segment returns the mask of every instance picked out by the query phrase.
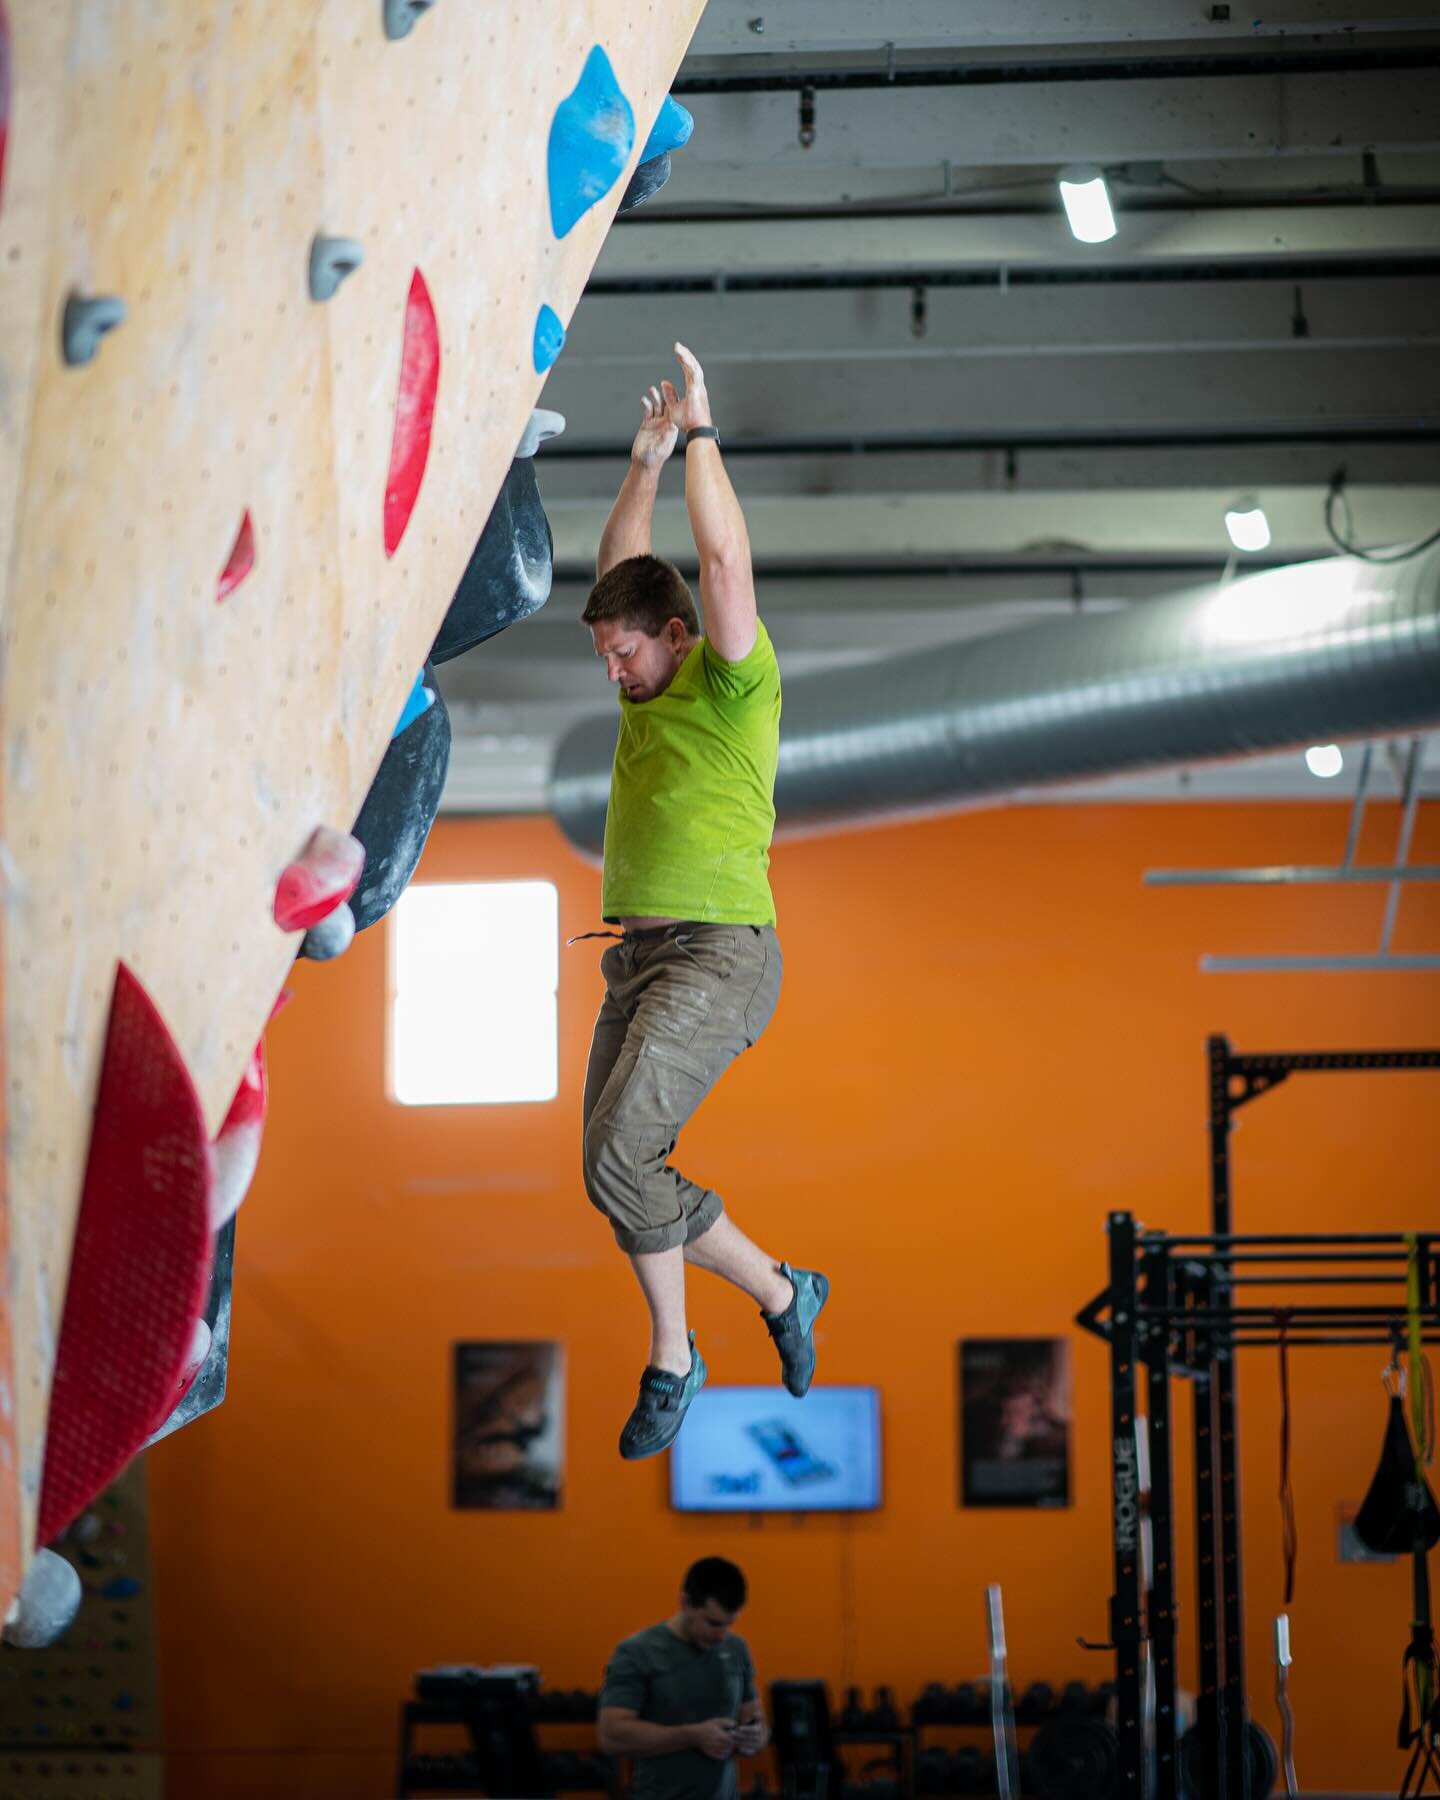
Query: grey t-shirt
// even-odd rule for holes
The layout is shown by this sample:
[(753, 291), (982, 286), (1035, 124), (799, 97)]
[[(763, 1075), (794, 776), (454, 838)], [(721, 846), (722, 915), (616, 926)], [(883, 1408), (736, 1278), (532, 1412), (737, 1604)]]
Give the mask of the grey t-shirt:
[[(736, 1718), (741, 1705), (755, 1698), (754, 1666), (745, 1640), (731, 1634), (714, 1649), (696, 1649), (662, 1622), (636, 1634), (618, 1645), (608, 1666), (598, 1705), (632, 1710), (643, 1721), (663, 1725), (695, 1724), (716, 1717)], [(735, 1759), (719, 1761), (695, 1750), (635, 1759), (632, 1800), (734, 1800), (738, 1787)]]

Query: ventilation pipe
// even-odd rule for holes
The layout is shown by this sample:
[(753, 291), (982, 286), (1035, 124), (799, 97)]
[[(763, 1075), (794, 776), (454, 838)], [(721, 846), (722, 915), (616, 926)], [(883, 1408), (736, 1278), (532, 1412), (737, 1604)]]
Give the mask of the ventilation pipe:
[[(1419, 732), (1440, 726), (1440, 551), (1440, 547), (1406, 561), (1384, 564), (1342, 557), (1261, 572), (1221, 586), (1211, 583), (1114, 613), (1086, 616), (792, 679), (785, 685), (776, 799), (779, 830), (839, 829), (861, 821), (949, 810), (1022, 788), (1203, 760), (1230, 758), (1340, 738)], [(580, 721), (559, 744), (549, 786), (553, 814), (577, 849), (600, 854), (617, 722), (611, 713)]]

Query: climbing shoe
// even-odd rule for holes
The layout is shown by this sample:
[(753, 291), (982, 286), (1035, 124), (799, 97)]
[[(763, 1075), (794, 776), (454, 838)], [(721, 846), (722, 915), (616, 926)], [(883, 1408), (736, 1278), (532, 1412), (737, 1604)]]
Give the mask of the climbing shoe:
[(792, 1282), (793, 1292), (790, 1304), (781, 1314), (761, 1314), (780, 1355), (783, 1384), (792, 1395), (800, 1398), (808, 1392), (814, 1373), (816, 1358), (813, 1336), (813, 1325), (828, 1297), (829, 1283), (824, 1274), (802, 1269), (794, 1270), (786, 1263), (782, 1263), (779, 1270)]
[(691, 1366), (685, 1377), (648, 1365), (641, 1377), (639, 1396), (621, 1434), (619, 1446), (622, 1459), (637, 1460), (656, 1455), (668, 1448), (677, 1436), (691, 1401), (705, 1384), (708, 1369), (696, 1348), (692, 1331), (689, 1335)]

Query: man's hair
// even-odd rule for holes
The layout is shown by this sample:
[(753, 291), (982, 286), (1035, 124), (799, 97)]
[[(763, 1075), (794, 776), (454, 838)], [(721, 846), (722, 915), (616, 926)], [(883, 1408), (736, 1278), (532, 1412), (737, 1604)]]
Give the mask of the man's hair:
[(745, 1577), (737, 1565), (721, 1557), (708, 1557), (695, 1562), (684, 1576), (683, 1595), (690, 1605), (698, 1608), (713, 1600), (729, 1613), (738, 1613), (746, 1603), (747, 1589)]
[(650, 554), (641, 554), (617, 562), (593, 587), (581, 617), (586, 626), (614, 619), (653, 637), (660, 637), (669, 618), (680, 618), (689, 636), (699, 636), (699, 621), (692, 593), (679, 570), (672, 564)]

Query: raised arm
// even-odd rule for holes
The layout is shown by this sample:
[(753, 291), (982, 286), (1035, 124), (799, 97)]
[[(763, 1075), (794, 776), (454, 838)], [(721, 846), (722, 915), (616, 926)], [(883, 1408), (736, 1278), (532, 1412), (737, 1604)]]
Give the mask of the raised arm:
[(669, 420), (659, 391), (653, 388), (641, 398), (644, 416), (632, 448), (630, 466), (603, 532), (597, 556), (597, 580), (618, 562), (651, 551), (651, 521), (661, 470), (676, 444), (678, 432)]
[[(742, 510), (726, 472), (717, 441), (696, 438), (686, 448), (686, 503), (698, 555), (706, 639), (724, 662), (740, 662), (754, 647), (757, 635), (757, 615), (750, 547)], [(673, 347), (685, 373), (686, 391), (680, 396), (671, 382), (662, 383), (666, 414), (678, 432), (714, 424), (703, 373), (694, 355), (679, 342)]]

